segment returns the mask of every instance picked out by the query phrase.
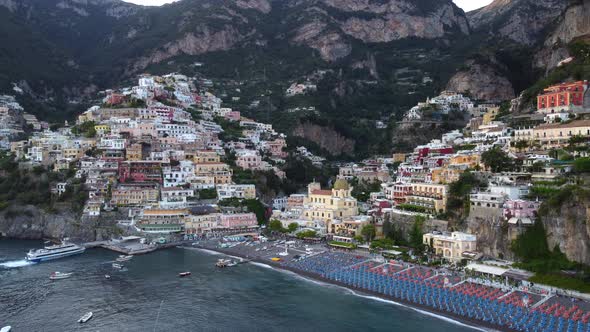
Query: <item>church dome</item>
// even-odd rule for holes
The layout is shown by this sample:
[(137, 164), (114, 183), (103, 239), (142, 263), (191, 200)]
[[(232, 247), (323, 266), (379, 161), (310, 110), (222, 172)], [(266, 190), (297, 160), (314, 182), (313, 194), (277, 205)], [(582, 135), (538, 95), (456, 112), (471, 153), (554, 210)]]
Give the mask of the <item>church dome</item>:
[(334, 185), (333, 189), (336, 190), (347, 190), (349, 189), (349, 185), (347, 181), (345, 179), (339, 178), (341, 179), (337, 179)]

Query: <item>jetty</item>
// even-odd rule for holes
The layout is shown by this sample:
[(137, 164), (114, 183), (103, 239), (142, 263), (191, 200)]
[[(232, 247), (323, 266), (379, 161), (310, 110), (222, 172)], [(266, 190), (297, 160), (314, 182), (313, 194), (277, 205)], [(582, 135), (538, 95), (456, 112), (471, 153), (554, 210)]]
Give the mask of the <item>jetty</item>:
[(143, 243), (140, 237), (136, 236), (128, 236), (115, 240), (111, 240), (88, 242), (81, 245), (87, 248), (102, 248), (126, 255), (138, 255), (147, 254), (162, 249), (170, 248), (178, 246), (178, 243), (153, 244)]

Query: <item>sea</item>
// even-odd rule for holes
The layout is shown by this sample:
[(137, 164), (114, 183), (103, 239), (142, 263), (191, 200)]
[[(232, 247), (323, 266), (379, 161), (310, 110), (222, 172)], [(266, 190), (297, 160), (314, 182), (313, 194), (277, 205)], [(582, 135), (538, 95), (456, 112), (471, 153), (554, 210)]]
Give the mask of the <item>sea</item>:
[[(274, 269), (263, 264), (248, 263), (225, 269), (217, 269), (214, 264), (220, 256), (210, 252), (193, 249), (173, 248), (135, 257), (131, 261), (125, 262), (122, 270), (114, 270), (111, 266), (118, 254), (102, 249), (89, 249), (83, 254), (44, 263), (31, 264), (23, 259), (29, 248), (42, 248), (43, 242), (0, 239), (0, 327), (11, 324), (12, 332), (53, 331), (337, 331), (477, 331), (473, 327), (406, 307), (395, 303), (356, 293), (350, 290), (304, 278), (293, 273)], [(67, 279), (52, 281), (48, 278), (53, 271), (74, 272), (73, 276)], [(94, 317), (84, 325), (76, 321), (88, 311), (93, 311)], [(190, 271), (193, 275), (179, 279), (178, 272)]]

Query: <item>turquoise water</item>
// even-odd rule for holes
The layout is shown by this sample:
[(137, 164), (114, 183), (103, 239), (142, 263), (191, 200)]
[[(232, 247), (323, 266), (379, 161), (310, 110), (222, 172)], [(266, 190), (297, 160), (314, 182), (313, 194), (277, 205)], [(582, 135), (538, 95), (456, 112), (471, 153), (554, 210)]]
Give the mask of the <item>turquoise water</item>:
[[(29, 248), (41, 247), (42, 242), (28, 241), (0, 240), (0, 326), (12, 325), (15, 332), (22, 331), (436, 331), (475, 331), (468, 327), (456, 324), (397, 305), (355, 295), (349, 290), (308, 280), (290, 273), (277, 271), (267, 267), (251, 264), (221, 270), (213, 267), (218, 256), (195, 250), (173, 249), (160, 251), (144, 256), (138, 256), (126, 263), (124, 271), (115, 271), (111, 265), (117, 254), (101, 249), (89, 250), (84, 254), (50, 262), (28, 265), (22, 259)], [(52, 271), (75, 272), (72, 278), (50, 282), (48, 276)], [(76, 322), (86, 311), (92, 311), (95, 315), (88, 323), (81, 325)], [(192, 276), (178, 279), (177, 273), (191, 270)], [(104, 278), (105, 273), (113, 277), (109, 280)]]

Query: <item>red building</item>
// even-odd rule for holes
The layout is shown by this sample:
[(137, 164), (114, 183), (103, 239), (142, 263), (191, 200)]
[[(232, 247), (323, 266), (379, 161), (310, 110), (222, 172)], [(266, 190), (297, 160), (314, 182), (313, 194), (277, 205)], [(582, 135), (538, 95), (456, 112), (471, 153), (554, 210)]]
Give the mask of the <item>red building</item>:
[(162, 167), (161, 162), (157, 161), (123, 161), (119, 163), (119, 181), (123, 183), (128, 182), (153, 182), (162, 183)]
[(584, 102), (584, 95), (588, 87), (588, 81), (576, 81), (578, 82), (567, 83), (551, 86), (545, 89), (544, 92), (537, 97), (537, 108), (539, 113), (557, 113), (573, 111), (576, 107), (582, 107)]

